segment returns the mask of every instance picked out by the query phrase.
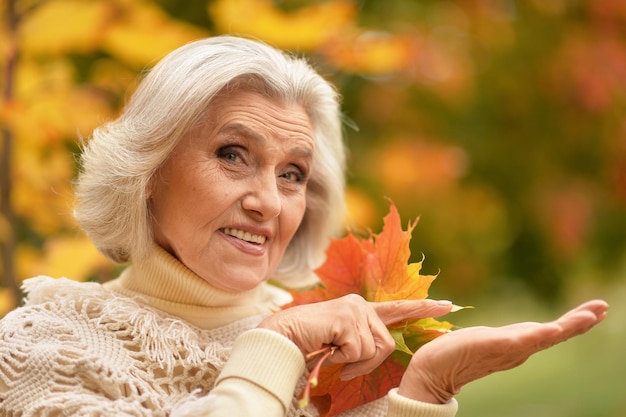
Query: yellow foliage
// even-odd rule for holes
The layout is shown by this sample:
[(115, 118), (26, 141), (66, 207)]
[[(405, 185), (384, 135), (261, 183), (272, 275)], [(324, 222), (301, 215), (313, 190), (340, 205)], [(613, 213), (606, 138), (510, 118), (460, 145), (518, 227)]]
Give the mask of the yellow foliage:
[(142, 67), (155, 62), (172, 50), (196, 38), (207, 36), (206, 32), (192, 25), (172, 19), (156, 5), (147, 1), (111, 0), (46, 0), (36, 7), (33, 12), (28, 14), (19, 30), (21, 49), (27, 54), (44, 55), (57, 57), (63, 54), (76, 52), (85, 53), (103, 49), (133, 66)]
[(473, 77), (475, 70), (472, 58), (468, 53), (466, 44), (463, 36), (459, 36), (461, 32), (452, 31), (448, 33), (444, 30), (438, 30), (431, 33), (426, 37), (415, 38), (415, 55), (409, 73), (415, 81), (422, 83), (429, 88), (441, 98), (452, 104), (461, 103), (473, 93)]
[(18, 141), (22, 138), (27, 141), (34, 143), (39, 147), (52, 146), (63, 143), (69, 137), (76, 137), (77, 131), (69, 119), (67, 100), (71, 92), (61, 91), (50, 91), (48, 92), (42, 92), (38, 97), (36, 101), (31, 101), (23, 110), (26, 112), (21, 116), (24, 123), (21, 130), (17, 132)]
[(103, 48), (126, 63), (141, 68), (155, 63), (161, 58), (176, 48), (196, 39), (208, 36), (207, 32), (189, 24), (174, 20), (154, 4), (142, 1), (122, 1), (121, 15), (110, 28), (105, 35)]
[(52, 91), (67, 90), (74, 84), (75, 76), (75, 72), (74, 68), (67, 58), (63, 56), (59, 56), (52, 60), (41, 63), (33, 59), (21, 58), (19, 64), (16, 69), (16, 74), (14, 80), (14, 93), (17, 99), (24, 102), (30, 102), (38, 100), (42, 93), (46, 93)]
[(346, 200), (346, 220), (345, 222), (348, 228), (359, 228), (368, 227), (372, 225), (377, 216), (376, 210), (371, 200), (367, 194), (352, 187), (347, 187), (345, 194)]
[(454, 185), (465, 172), (466, 166), (466, 156), (460, 148), (419, 141), (413, 139), (411, 140), (393, 142), (382, 150), (377, 152), (379, 178), (383, 181), (385, 188), (402, 192), (442, 191)]
[(321, 2), (302, 8), (295, 12), (285, 13), (276, 8), (271, 0), (218, 0), (209, 4), (209, 12), (220, 32), (246, 35), (261, 39), (280, 48), (311, 51), (319, 48), (340, 32), (353, 25), (356, 12), (356, 6), (353, 1), (339, 0), (332, 0)]
[(9, 239), (12, 233), (11, 226), (10, 224), (5, 217), (1, 213), (0, 216), (0, 243), (5, 242)]
[(79, 281), (83, 281), (96, 271), (110, 266), (110, 262), (101, 254), (97, 250), (89, 240), (83, 236), (61, 236), (47, 240), (40, 258), (32, 259), (33, 252), (23, 251), (19, 253), (26, 258), (18, 262), (20, 274), (25, 278), (40, 275), (45, 275), (57, 278), (64, 277)]
[(13, 293), (10, 289), (6, 288), (0, 288), (0, 317), (2, 317), (15, 308), (17, 301)]
[(21, 283), (24, 279), (36, 276), (45, 273), (45, 271), (41, 271), (35, 266), (41, 262), (42, 251), (32, 246), (22, 243), (17, 246), (14, 257), (15, 271), (18, 282)]
[(21, 61), (17, 71), (14, 102), (3, 105), (2, 117), (11, 131), (14, 139), (13, 158), (13, 203), (16, 214), (25, 220), (36, 231), (46, 236), (74, 225), (71, 214), (72, 204), (71, 180), (75, 169), (75, 162), (67, 147), (68, 141), (76, 142), (79, 135), (87, 136), (95, 126), (111, 116), (111, 108), (106, 98), (95, 89), (76, 86), (74, 69), (67, 59), (60, 58), (42, 63), (26, 59)]
[(70, 186), (66, 186), (51, 187), (43, 192), (26, 183), (18, 183), (14, 189), (14, 211), (27, 222), (32, 229), (43, 236), (51, 236), (75, 225), (72, 215), (71, 194)]
[(71, 186), (71, 180), (73, 172), (73, 163), (72, 156), (63, 148), (44, 149), (46, 153), (39, 150), (30, 151), (18, 142), (15, 155), (15, 160), (20, 162), (14, 165), (13, 186), (13, 203), (16, 214), (26, 220), (33, 229), (44, 236), (58, 232), (74, 225), (72, 214), (73, 200)]
[(101, 0), (46, 0), (39, 3), (31, 13), (27, 14), (19, 30), (21, 44), (24, 52), (29, 53), (53, 56), (70, 52), (88, 52), (98, 48), (102, 34), (112, 18), (114, 10), (112, 2)]
[(73, 159), (69, 152), (62, 147), (43, 147), (34, 145), (28, 146), (28, 142), (24, 141), (24, 143), (17, 143), (15, 149), (15, 159), (20, 162), (14, 166), (14, 174), (19, 178), (13, 178), (18, 182), (26, 181), (31, 184), (37, 189), (41, 191), (45, 191), (45, 189), (60, 183), (66, 183), (70, 181), (73, 174)]
[[(14, 41), (9, 34), (5, 25), (0, 25), (0, 57), (2, 57), (2, 60), (0, 60), (0, 65), (4, 65), (4, 60), (10, 53), (13, 47)], [(0, 16), (2, 22), (5, 22), (6, 16)]]
[(113, 59), (101, 58), (94, 62), (92, 66), (91, 85), (115, 95), (115, 96), (123, 98), (130, 95), (136, 86), (137, 78), (137, 72), (130, 69), (119, 61)]
[(105, 121), (113, 117), (113, 113), (110, 105), (105, 96), (101, 94), (95, 89), (88, 87), (83, 88), (77, 88), (71, 91), (60, 104), (64, 115), (64, 133), (71, 138), (76, 138), (78, 134), (82, 137), (88, 136), (94, 128), (100, 125)]
[(77, 86), (75, 80), (75, 71), (67, 59), (59, 58), (40, 64), (25, 59), (18, 67), (16, 90), (16, 95), (11, 112), (8, 116), (13, 131), (17, 138), (17, 142), (24, 141), (34, 142), (41, 146), (59, 143), (68, 139), (76, 140), (77, 135), (88, 135), (94, 127), (111, 117), (111, 109), (106, 96), (94, 88)]
[(346, 71), (371, 75), (380, 75), (406, 71), (414, 58), (415, 53), (412, 41), (409, 37), (378, 32), (366, 32), (350, 37), (345, 36), (326, 46), (322, 51), (325, 56), (333, 65)]

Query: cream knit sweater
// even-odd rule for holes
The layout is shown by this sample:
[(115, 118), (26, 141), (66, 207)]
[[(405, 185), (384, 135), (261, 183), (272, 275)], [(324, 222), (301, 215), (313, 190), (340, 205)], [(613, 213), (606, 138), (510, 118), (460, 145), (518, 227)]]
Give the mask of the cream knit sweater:
[[(28, 295), (25, 305), (8, 314), (0, 323), (0, 417), (35, 416), (229, 416), (317, 416), (317, 411), (312, 407), (300, 411), (296, 400), (303, 386), (305, 366), (301, 353), (293, 343), (277, 333), (255, 328), (263, 317), (285, 302), (287, 294), (266, 284), (240, 295), (228, 293), (213, 288), (167, 253), (157, 248), (151, 258), (129, 268), (117, 279), (104, 285), (41, 277), (25, 281), (24, 288)], [(387, 397), (346, 413), (341, 416), (450, 417), (455, 415), (457, 404), (431, 405), (405, 399), (392, 390)]]

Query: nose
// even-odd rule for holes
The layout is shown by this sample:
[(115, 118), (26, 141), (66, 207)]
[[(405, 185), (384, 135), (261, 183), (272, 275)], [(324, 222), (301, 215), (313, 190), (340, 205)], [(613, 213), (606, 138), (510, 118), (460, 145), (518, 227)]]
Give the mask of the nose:
[(259, 220), (267, 220), (278, 216), (281, 212), (282, 204), (277, 182), (277, 178), (272, 169), (271, 172), (260, 173), (256, 175), (253, 181), (250, 181), (250, 188), (244, 196), (242, 200), (242, 208)]

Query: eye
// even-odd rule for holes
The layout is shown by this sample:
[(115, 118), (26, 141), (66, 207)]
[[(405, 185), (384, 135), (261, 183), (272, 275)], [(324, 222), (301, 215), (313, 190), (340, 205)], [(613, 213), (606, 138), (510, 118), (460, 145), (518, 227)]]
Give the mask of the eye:
[(237, 146), (228, 145), (230, 146), (225, 146), (218, 149), (216, 153), (219, 158), (232, 162), (239, 162), (243, 160), (243, 149)]
[(303, 170), (297, 167), (292, 167), (290, 168), (294, 168), (289, 170), (280, 175), (280, 177), (290, 182), (297, 183), (302, 183), (306, 182), (307, 178), (307, 176)]

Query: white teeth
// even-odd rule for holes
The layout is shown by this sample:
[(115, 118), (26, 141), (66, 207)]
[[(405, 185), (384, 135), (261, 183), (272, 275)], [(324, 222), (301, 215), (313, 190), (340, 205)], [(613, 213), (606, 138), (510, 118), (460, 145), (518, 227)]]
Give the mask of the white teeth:
[(262, 244), (266, 241), (266, 237), (261, 235), (253, 234), (238, 229), (230, 228), (225, 228), (224, 231), (225, 234), (232, 236), (245, 241), (258, 244)]

